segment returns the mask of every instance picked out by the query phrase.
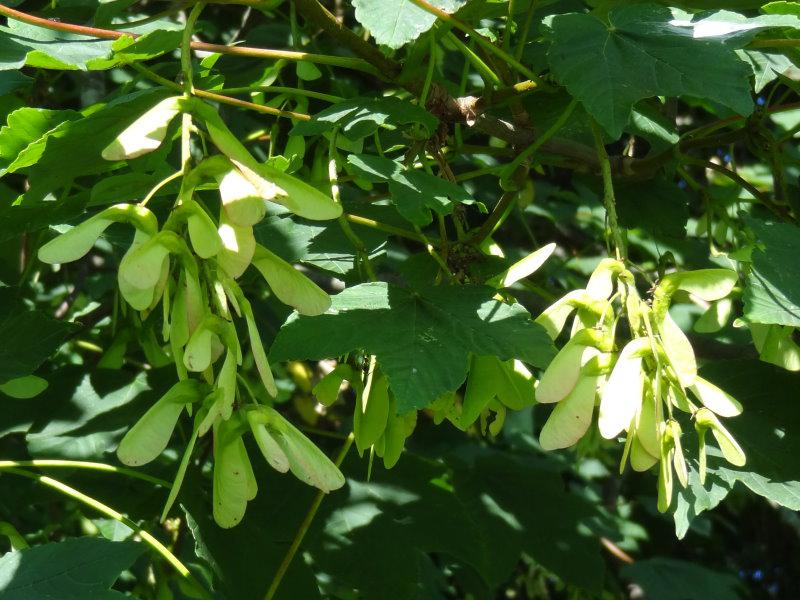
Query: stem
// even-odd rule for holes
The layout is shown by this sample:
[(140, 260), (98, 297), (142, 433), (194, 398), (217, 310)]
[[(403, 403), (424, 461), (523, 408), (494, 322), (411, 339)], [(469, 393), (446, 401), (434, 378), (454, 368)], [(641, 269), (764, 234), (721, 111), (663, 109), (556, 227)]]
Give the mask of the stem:
[(237, 94), (257, 92), (273, 92), (279, 94), (284, 94), (309, 97), (327, 102), (334, 103), (342, 102), (345, 98), (329, 94), (304, 89), (279, 86), (262, 86), (256, 85), (252, 86), (225, 88), (219, 90), (220, 93), (231, 94)]
[(161, 189), (172, 181), (184, 175), (184, 173), (182, 170), (174, 173), (165, 178), (155, 185), (148, 193), (139, 204), (139, 206), (146, 206), (147, 204)]
[(131, 529), (154, 550), (159, 554), (183, 577), (206, 598), (212, 598), (189, 570), (175, 555), (150, 533), (142, 528), (132, 520), (110, 507), (70, 486), (48, 476), (41, 475), (22, 469), (7, 467), (6, 472), (21, 476), (36, 481), (96, 510), (100, 513), (125, 525)]
[(487, 84), (491, 84), (497, 87), (502, 86), (502, 82), (498, 75), (469, 47), (450, 31), (447, 34), (447, 39), (457, 47), (462, 53), (470, 64), (476, 69)]
[(35, 459), (33, 460), (14, 461), (10, 460), (0, 461), (0, 470), (21, 467), (48, 468), (74, 468), (100, 471), (120, 474), (139, 479), (164, 487), (170, 487), (170, 482), (135, 470), (97, 462), (69, 460), (47, 459)]
[(515, 51), (513, 56), (519, 61), (524, 51), (525, 44), (527, 40), (535, 10), (536, 2), (532, 0), (526, 14), (524, 25), (519, 37)]
[(518, 192), (514, 191), (504, 192), (491, 213), (471, 239), (471, 241), (474, 245), (478, 245), (494, 232), (502, 220), (518, 197)]
[(431, 31), (430, 36), (429, 62), (427, 68), (426, 75), (421, 93), (419, 99), (419, 106), (425, 109), (430, 89), (435, 67), (435, 61), (436, 43), (434, 34)]
[[(265, 600), (273, 600), (278, 588), (305, 536), (322, 502), (326, 495), (324, 491), (319, 491), (315, 497), (288, 550), (265, 595)], [(351, 432), (347, 438), (334, 463), (338, 467), (342, 464), (354, 441), (354, 434)]]
[[(354, 247), (359, 258), (370, 281), (377, 281), (377, 278), (369, 258), (369, 252), (361, 239), (352, 229), (344, 213), (342, 213), (337, 219), (346, 237)], [(331, 187), (331, 196), (336, 203), (341, 204), (340, 193), (338, 183), (338, 175), (336, 157), (336, 144), (337, 132), (335, 129), (332, 133), (329, 145), (329, 179)]]
[(349, 213), (345, 213), (345, 217), (349, 222), (379, 230), (420, 243), (427, 243), (418, 234), (404, 229), (377, 221), (373, 219)]
[(607, 214), (609, 227), (610, 227), (616, 249), (617, 259), (624, 259), (626, 255), (624, 238), (618, 222), (611, 170), (610, 160), (604, 145), (600, 128), (594, 119), (590, 119), (591, 126), (595, 141), (595, 145), (603, 181), (604, 193), (603, 199)]
[(573, 99), (553, 124), (529, 146), (504, 168), (500, 175), (500, 180), (508, 180), (522, 163), (535, 153), (543, 144), (555, 135), (564, 125), (573, 112), (577, 105), (577, 100)]
[[(330, 65), (364, 72), (379, 76), (381, 75), (371, 63), (363, 59), (306, 53), (293, 51), (239, 46), (229, 46), (192, 41), (190, 45), (192, 49), (215, 53), (273, 59), (280, 59)], [(61, 31), (103, 39), (117, 39), (123, 36), (127, 36), (135, 39), (142, 36), (129, 32), (122, 32), (55, 21), (25, 13), (0, 4), (0, 14), (10, 18), (47, 29)]]
[(543, 85), (542, 81), (533, 71), (526, 67), (511, 55), (496, 46), (483, 36), (478, 33), (474, 29), (448, 13), (430, 4), (425, 0), (409, 0), (416, 6), (434, 15), (438, 18), (459, 29), (471, 37), (479, 45), (490, 54), (493, 54), (502, 61), (539, 85)]
[[(266, 106), (245, 101), (200, 89), (194, 89), (194, 95), (203, 98), (216, 102), (230, 105), (275, 116), (307, 121), (311, 119), (311, 116), (307, 114), (281, 110)], [(163, 86), (176, 91), (184, 91), (180, 85), (161, 76), (139, 63), (136, 62), (126, 63), (149, 79)]]
[(184, 91), (188, 98), (193, 92), (193, 76), (191, 50), (191, 39), (195, 24), (205, 5), (202, 1), (195, 4), (187, 18), (182, 35), (181, 54), (181, 68), (183, 77)]

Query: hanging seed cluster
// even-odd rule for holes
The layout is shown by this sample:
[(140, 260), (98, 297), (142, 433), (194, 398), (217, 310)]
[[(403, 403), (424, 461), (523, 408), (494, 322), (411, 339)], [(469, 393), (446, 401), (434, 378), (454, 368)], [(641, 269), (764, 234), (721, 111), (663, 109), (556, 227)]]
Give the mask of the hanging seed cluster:
[[(624, 433), (626, 440), (620, 470), (629, 462), (635, 471), (645, 471), (658, 464), (658, 509), (665, 512), (671, 503), (674, 477), (685, 487), (688, 483), (687, 463), (681, 441), (682, 429), (678, 413), (689, 414), (698, 438), (698, 468), (700, 480), (704, 483), (706, 472), (706, 441), (709, 430), (727, 462), (737, 466), (745, 465), (745, 453), (719, 418), (736, 417), (742, 410), (741, 405), (727, 393), (698, 375), (696, 358), (690, 341), (670, 316), (669, 309), (674, 294), (680, 290), (709, 303), (718, 303), (729, 297), (737, 281), (737, 273), (727, 269), (708, 269), (668, 274), (655, 286), (648, 301), (640, 298), (632, 274), (620, 260), (604, 259), (592, 274), (585, 289), (572, 291), (551, 305), (537, 320), (555, 341), (572, 316), (570, 338), (545, 371), (536, 388), (536, 401), (556, 404), (540, 433), (540, 444), (546, 451), (572, 446), (588, 432), (598, 404), (597, 428), (604, 439), (615, 439)], [(619, 342), (622, 318), (627, 321), (628, 335)]]
[[(202, 126), (219, 153), (184, 171), (177, 200), (163, 224), (144, 205), (122, 204), (111, 206), (47, 243), (39, 250), (39, 258), (46, 263), (64, 263), (81, 259), (112, 223), (123, 223), (134, 228), (133, 240), (120, 262), (117, 279), (120, 295), (144, 319), (160, 306), (163, 314), (163, 341), (168, 345), (180, 380), (134, 424), (117, 448), (121, 462), (135, 467), (152, 461), (163, 452), (183, 411), (193, 417), (193, 432), (164, 510), (165, 517), (176, 497), (197, 437), (213, 434), (213, 515), (221, 527), (232, 527), (242, 520), (248, 501), (254, 498), (258, 488), (242, 436), (249, 430), (268, 463), (280, 472), (290, 471), (305, 482), (327, 492), (343, 486), (344, 478), (336, 466), (305, 436), (271, 407), (239, 401), (238, 372), (244, 357), (236, 322), (244, 321), (250, 351), (266, 392), (274, 397), (277, 391), (251, 306), (236, 281), (250, 265), (258, 269), (277, 298), (306, 316), (321, 314), (330, 307), (330, 297), (311, 280), (256, 241), (252, 228), (266, 216), (267, 202), (277, 202), (301, 217), (319, 220), (336, 219), (342, 212), (339, 204), (312, 186), (271, 166), (259, 163), (228, 129), (214, 108), (195, 98), (173, 97), (163, 100), (132, 123), (103, 152), (104, 159), (116, 161), (134, 158), (157, 149), (165, 138), (171, 121), (183, 113)], [(220, 209), (213, 215), (198, 198), (197, 189), (210, 186), (219, 189)]]

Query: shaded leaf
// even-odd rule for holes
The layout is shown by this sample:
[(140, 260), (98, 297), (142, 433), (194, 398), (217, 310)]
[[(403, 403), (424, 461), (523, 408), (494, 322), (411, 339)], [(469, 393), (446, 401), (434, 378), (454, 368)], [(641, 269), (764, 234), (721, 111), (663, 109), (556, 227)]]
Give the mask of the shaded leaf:
[(46, 544), (6, 554), (0, 558), (0, 596), (7, 600), (43, 600), (54, 597), (55, 589), (60, 600), (120, 600), (128, 596), (109, 589), (122, 571), (129, 567), (144, 550), (144, 544), (131, 542), (112, 542), (102, 538), (83, 537), (70, 539), (61, 542)]
[(744, 316), (749, 322), (800, 326), (800, 262), (797, 255), (797, 249), (800, 242), (800, 228), (785, 223), (767, 223), (751, 219), (747, 221), (764, 248), (754, 250), (752, 256), (752, 267), (747, 279), (747, 285), (743, 296), (744, 302)]
[(359, 349), (375, 355), (397, 399), (399, 413), (427, 406), (443, 393), (457, 389), (466, 379), (469, 352), (485, 355), (495, 355), (503, 360), (517, 358), (541, 367), (553, 357), (553, 347), (543, 328), (533, 322), (526, 310), (519, 305), (508, 305), (492, 299), (493, 292), (488, 288), (473, 286), (439, 286), (416, 291), (384, 283), (369, 283), (350, 287), (333, 298), (333, 306), (326, 314), (314, 317), (291, 317), (280, 330), (271, 350), (271, 360), (332, 358)]
[(76, 325), (56, 320), (42, 312), (28, 308), (22, 300), (17, 297), (15, 288), (0, 288), (0, 338), (7, 341), (0, 346), (0, 383), (32, 373), (50, 356), (54, 353), (69, 336), (78, 329)]

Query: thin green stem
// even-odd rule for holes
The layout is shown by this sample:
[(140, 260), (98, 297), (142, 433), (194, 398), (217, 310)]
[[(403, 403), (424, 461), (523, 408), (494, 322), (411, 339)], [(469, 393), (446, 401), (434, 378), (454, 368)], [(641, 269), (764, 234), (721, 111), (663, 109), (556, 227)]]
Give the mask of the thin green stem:
[(446, 36), (449, 41), (454, 44), (459, 51), (461, 51), (467, 60), (478, 72), (486, 83), (498, 87), (502, 86), (502, 82), (500, 78), (478, 55), (456, 36), (450, 30)]
[(345, 212), (344, 216), (349, 222), (382, 231), (420, 243), (427, 243), (418, 234), (399, 227), (394, 226), (377, 221), (373, 219)]
[[(297, 61), (331, 65), (369, 73), (380, 77), (381, 73), (368, 61), (360, 58), (344, 57), (274, 49), (248, 47), (244, 46), (230, 46), (202, 42), (192, 41), (191, 45), (192, 49), (216, 53), (251, 57), (264, 59)], [(137, 38), (141, 35), (132, 33), (79, 25), (34, 16), (8, 7), (0, 3), (0, 14), (10, 18), (49, 30), (62, 31), (102, 39), (117, 39), (123, 36)]]
[(162, 180), (153, 187), (147, 194), (139, 204), (141, 206), (146, 206), (147, 204), (161, 189), (172, 181), (179, 178), (184, 174), (183, 171), (177, 171)]
[[(286, 111), (229, 97), (224, 95), (195, 88), (194, 95), (203, 98), (216, 102), (259, 112), (270, 115), (306, 121), (311, 119), (311, 115), (290, 111)], [(139, 72), (148, 79), (165, 87), (180, 92), (184, 91), (182, 86), (161, 76), (138, 62), (131, 62), (126, 64)]]
[(518, 191), (510, 191), (504, 193), (499, 200), (488, 217), (482, 224), (475, 234), (471, 236), (470, 242), (477, 246), (493, 233), (510, 212), (511, 208), (518, 197)]
[(36, 459), (32, 460), (13, 461), (9, 460), (0, 461), (0, 470), (12, 468), (24, 467), (45, 468), (71, 468), (91, 470), (120, 474), (152, 483), (164, 487), (169, 487), (171, 484), (167, 481), (135, 470), (103, 463), (87, 461), (48, 459)]
[[(338, 217), (338, 221), (343, 232), (347, 238), (354, 247), (359, 258), (370, 281), (377, 281), (377, 278), (369, 258), (369, 253), (365, 245), (358, 235), (352, 229), (344, 213)], [(331, 195), (335, 202), (341, 205), (340, 192), (338, 182), (338, 174), (336, 144), (337, 133), (335, 130), (331, 136), (329, 147), (329, 160), (328, 164), (329, 178), (331, 189)]]
[(598, 124), (592, 119), (590, 119), (593, 134), (603, 182), (604, 192), (603, 198), (609, 225), (616, 249), (617, 259), (624, 259), (626, 255), (624, 238), (618, 222), (618, 218), (616, 210), (616, 203), (612, 177), (610, 160), (606, 150), (602, 137), (602, 133)]
[(92, 508), (102, 514), (130, 528), (146, 543), (156, 552), (160, 555), (205, 598), (212, 598), (209, 594), (186, 566), (165, 546), (151, 534), (129, 518), (110, 507), (66, 484), (53, 478), (28, 471), (23, 469), (8, 467), (4, 471), (33, 480)]
[(502, 42), (503, 47), (506, 51), (510, 50), (511, 36), (511, 24), (513, 20), (513, 16), (515, 5), (515, 0), (508, 0), (507, 16), (505, 23), (505, 28), (503, 33)]
[(419, 99), (419, 106), (426, 107), (426, 105), (432, 82), (435, 66), (436, 42), (433, 32), (429, 34), (430, 43), (429, 54), (429, 59), (426, 72), (426, 75), (421, 93)]
[(343, 102), (344, 98), (339, 96), (304, 89), (280, 86), (261, 86), (257, 85), (252, 86), (224, 88), (217, 91), (220, 93), (227, 94), (239, 94), (257, 92), (272, 92), (278, 94), (283, 94), (308, 97), (331, 103)]
[(487, 39), (474, 30), (474, 29), (448, 13), (432, 5), (425, 0), (409, 0), (414, 4), (420, 8), (432, 14), (470, 36), (479, 45), (490, 54), (494, 55), (506, 64), (525, 76), (542, 86), (542, 80), (531, 70), (508, 53), (493, 44)]
[(550, 139), (562, 128), (573, 112), (577, 105), (577, 100), (573, 99), (553, 124), (529, 146), (504, 168), (500, 175), (500, 179), (505, 181), (511, 178), (519, 166), (531, 156), (546, 142)]
[[(326, 495), (324, 491), (319, 491), (315, 497), (288, 550), (265, 595), (265, 600), (272, 600), (274, 597), (292, 561), (309, 529), (312, 522), (320, 506)], [(338, 467), (341, 465), (348, 453), (354, 441), (354, 434), (351, 432), (347, 438), (334, 463)]]
[(191, 40), (194, 27), (199, 16), (206, 4), (201, 1), (194, 5), (187, 18), (182, 35), (181, 54), (181, 67), (183, 78), (184, 91), (187, 96), (193, 94), (193, 77), (191, 47)]
[(532, 22), (534, 13), (535, 12), (536, 2), (532, 0), (525, 17), (525, 21), (521, 32), (517, 44), (514, 54), (515, 59), (519, 61), (521, 58), (524, 51), (525, 44), (527, 40)]

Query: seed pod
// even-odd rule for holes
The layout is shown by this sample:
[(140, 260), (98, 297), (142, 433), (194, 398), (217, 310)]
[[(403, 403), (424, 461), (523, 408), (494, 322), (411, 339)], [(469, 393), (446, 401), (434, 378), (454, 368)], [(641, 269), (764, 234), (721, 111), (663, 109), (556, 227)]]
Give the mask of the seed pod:
[(187, 106), (204, 121), (210, 137), (219, 150), (228, 157), (246, 179), (257, 189), (268, 189), (272, 195), (276, 188), (286, 193), (269, 199), (277, 201), (299, 216), (314, 220), (325, 220), (337, 218), (342, 214), (342, 207), (330, 197), (308, 184), (269, 165), (258, 163), (241, 143), (230, 131), (214, 109), (209, 105), (195, 98), (187, 100)]
[(221, 528), (231, 528), (238, 524), (244, 516), (248, 500), (254, 496), (251, 477), (252, 471), (240, 433), (237, 420), (233, 420), (220, 421), (215, 429), (213, 483), (213, 515), (216, 522)]
[(620, 432), (629, 427), (642, 403), (644, 379), (644, 374), (642, 370), (642, 351), (648, 347), (648, 338), (636, 338), (627, 344), (623, 349), (602, 392), (600, 405), (598, 425), (602, 437), (609, 439), (616, 437)]
[(253, 264), (260, 272), (265, 279), (276, 296), (284, 303), (293, 307), (301, 314), (312, 316), (321, 314), (328, 310), (331, 304), (330, 296), (307, 277), (295, 269), (288, 263), (262, 246), (257, 244), (253, 260)]
[(746, 457), (744, 452), (735, 439), (714, 414), (706, 408), (700, 408), (695, 414), (695, 423), (696, 428), (701, 428), (710, 429), (723, 455), (728, 462), (735, 466), (744, 466), (746, 463)]
[(125, 281), (129, 286), (141, 290), (154, 289), (162, 276), (165, 261), (168, 262), (169, 250), (162, 242), (162, 234), (158, 234), (143, 242), (138, 243), (126, 253), (120, 263), (118, 277), (120, 281)]
[(682, 431), (678, 422), (674, 420), (669, 420), (668, 425), (672, 431), (672, 437), (674, 445), (673, 460), (673, 464), (677, 478), (682, 487), (686, 488), (688, 484), (688, 474), (680, 440)]
[(522, 362), (515, 359), (503, 362), (495, 357), (498, 374), (498, 385), (496, 394), (499, 401), (511, 410), (520, 410), (535, 403), (535, 380), (532, 374)]
[[(760, 359), (790, 371), (800, 371), (800, 346), (793, 339), (794, 327), (775, 325), (771, 325), (767, 331), (760, 350)], [(754, 325), (750, 325), (751, 331)]]
[(381, 439), (382, 444), (376, 444), (376, 453), (383, 459), (384, 467), (389, 470), (398, 462), (404, 448), (405, 441), (413, 432), (416, 425), (417, 415), (416, 411), (412, 411), (404, 415), (396, 415), (396, 404), (392, 396), (389, 411), (389, 417), (386, 429)]
[(633, 436), (631, 444), (630, 455), (630, 463), (634, 471), (641, 472), (647, 471), (658, 462), (658, 458), (650, 454), (641, 442), (639, 437)]
[(346, 364), (338, 364), (333, 370), (326, 375), (316, 384), (312, 390), (313, 394), (319, 403), (325, 406), (331, 406), (338, 398), (340, 389), (344, 381), (351, 382), (356, 388), (356, 377), (352, 367)]
[(487, 281), (487, 285), (499, 288), (506, 288), (511, 286), (518, 281), (529, 276), (539, 269), (544, 262), (552, 255), (556, 248), (556, 243), (551, 243), (531, 253), (501, 273)]
[(376, 367), (369, 373), (365, 387), (355, 407), (353, 429), (356, 445), (360, 455), (380, 438), (387, 426), (387, 420), (389, 416), (389, 394), (388, 381)]
[(690, 386), (695, 381), (697, 374), (697, 365), (695, 355), (690, 342), (684, 333), (671, 317), (668, 311), (664, 313), (662, 321), (657, 325), (663, 349), (676, 373), (680, 384), (684, 387)]
[(737, 272), (727, 269), (702, 269), (669, 275), (666, 277), (674, 277), (678, 288), (698, 297), (707, 302), (713, 302), (724, 298), (730, 294), (738, 280)]
[(229, 419), (232, 413), (236, 395), (237, 381), (236, 357), (234, 351), (228, 349), (222, 366), (220, 369), (216, 382), (217, 387), (222, 391), (222, 404), (220, 413), (223, 419)]
[(494, 356), (472, 355), (470, 362), (470, 368), (461, 408), (461, 412), (454, 424), (462, 430), (468, 429), (478, 418), (494, 397), (497, 389), (497, 370)]
[(327, 493), (344, 485), (345, 479), (339, 470), (322, 451), (276, 411), (269, 407), (261, 406), (252, 418), (264, 424), (289, 461), (290, 468), (293, 474), (303, 481), (318, 488)]
[(613, 294), (613, 278), (624, 270), (624, 264), (620, 261), (610, 258), (606, 258), (601, 260), (599, 264), (592, 273), (586, 287), (586, 291), (590, 298), (594, 300), (607, 299)]
[(577, 307), (589, 300), (588, 295), (585, 290), (574, 290), (561, 298), (549, 307), (540, 315), (534, 321), (546, 329), (546, 331), (551, 339), (556, 339), (562, 330), (568, 318)]
[(600, 353), (595, 347), (582, 344), (587, 340), (575, 336), (565, 345), (548, 366), (541, 378), (535, 392), (536, 401), (540, 403), (550, 403), (560, 401), (570, 393), (577, 383), (581, 369), (587, 362)]
[(655, 398), (652, 393), (646, 393), (639, 412), (635, 430), (629, 433), (635, 436), (642, 447), (648, 454), (654, 457), (659, 456), (660, 450), (660, 445), (659, 430), (660, 424), (657, 420), (656, 415), (656, 403), (660, 401)]
[(116, 139), (101, 152), (101, 156), (106, 160), (115, 161), (134, 158), (156, 150), (162, 143), (166, 135), (170, 123), (180, 111), (179, 101), (181, 97), (170, 97), (161, 101), (138, 118), (118, 135)]
[(207, 259), (217, 255), (222, 249), (222, 242), (216, 226), (208, 214), (197, 203), (192, 200), (186, 200), (182, 206), (186, 208), (189, 212), (187, 219), (187, 226), (193, 249), (200, 258)]
[(274, 437), (270, 433), (266, 426), (251, 418), (252, 412), (248, 413), (248, 421), (257, 444), (262, 454), (272, 468), (282, 473), (288, 472), (290, 467), (289, 459), (278, 444)]
[(716, 386), (698, 376), (689, 388), (702, 404), (716, 414), (725, 417), (733, 417), (742, 413), (742, 405), (734, 398)]
[(586, 432), (591, 423), (599, 377), (595, 375), (588, 375), (582, 374), (572, 391), (562, 400), (558, 403), (543, 427), (539, 439), (540, 444), (545, 451), (569, 447), (576, 443)]
[(55, 238), (40, 248), (37, 255), (41, 261), (50, 264), (71, 262), (79, 259), (89, 252), (99, 237), (112, 222), (124, 222), (133, 224), (136, 229), (151, 236), (156, 234), (158, 230), (158, 224), (155, 216), (146, 208), (128, 204), (118, 204), (104, 210)]
[[(119, 289), (122, 296), (128, 304), (136, 310), (140, 311), (144, 311), (150, 308), (154, 303), (156, 299), (156, 284), (165, 279), (164, 271), (168, 271), (168, 261), (167, 264), (159, 267), (161, 271), (159, 280), (152, 287), (146, 288), (141, 288), (133, 285), (125, 278), (121, 276), (122, 270), (118, 271), (117, 276)], [(122, 260), (124, 262), (129, 255), (134, 252), (151, 239), (150, 235), (137, 230), (132, 243)]]
[(701, 333), (714, 333), (720, 331), (726, 324), (730, 318), (733, 307), (733, 301), (729, 298), (724, 298), (711, 304), (708, 308), (694, 324), (694, 331)]
[(230, 169), (226, 172), (217, 177), (222, 205), (228, 219), (231, 223), (241, 226), (253, 226), (262, 220), (266, 214), (267, 209), (266, 200), (274, 200), (280, 196), (286, 196), (286, 192), (275, 185), (259, 177), (245, 177), (240, 169), (230, 163)]
[(673, 486), (672, 473), (672, 463), (674, 452), (674, 441), (671, 428), (667, 426), (667, 422), (662, 424), (661, 439), (660, 464), (658, 484), (658, 496), (657, 507), (659, 511), (663, 513), (667, 511), (671, 503)]
[(256, 248), (256, 243), (252, 227), (235, 225), (227, 221), (224, 211), (220, 218), (220, 223), (218, 231), (219, 236), (222, 241), (222, 250), (216, 257), (217, 263), (227, 275), (235, 279), (242, 275), (250, 264)]
[(184, 356), (184, 365), (189, 371), (198, 372), (204, 371), (212, 364), (213, 344), (215, 338), (219, 341), (218, 335), (214, 330), (213, 324), (218, 317), (209, 314), (191, 336), (186, 346), (186, 350)]
[(160, 455), (167, 446), (175, 426), (180, 415), (186, 405), (200, 400), (202, 387), (197, 380), (184, 380), (175, 384), (155, 403), (148, 410), (128, 432), (121, 441), (117, 450), (117, 455), (122, 463), (131, 466), (138, 466), (148, 463)]
[(273, 397), (277, 397), (278, 392), (256, 323), (252, 308), (248, 300), (242, 295), (239, 302), (246, 321), (251, 348), (256, 366), (263, 384), (268, 394)]

